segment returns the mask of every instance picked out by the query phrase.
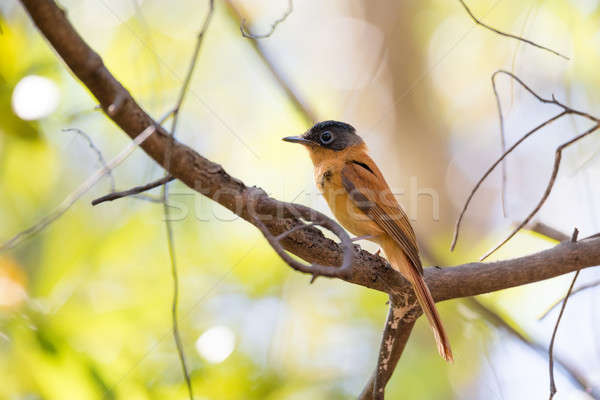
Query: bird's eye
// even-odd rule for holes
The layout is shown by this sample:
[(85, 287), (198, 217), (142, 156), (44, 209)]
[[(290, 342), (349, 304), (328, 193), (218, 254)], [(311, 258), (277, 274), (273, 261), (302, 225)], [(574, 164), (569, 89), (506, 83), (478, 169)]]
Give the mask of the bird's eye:
[(333, 140), (334, 139), (333, 134), (329, 131), (323, 131), (325, 132), (321, 133), (320, 138), (321, 143), (325, 145), (330, 144)]

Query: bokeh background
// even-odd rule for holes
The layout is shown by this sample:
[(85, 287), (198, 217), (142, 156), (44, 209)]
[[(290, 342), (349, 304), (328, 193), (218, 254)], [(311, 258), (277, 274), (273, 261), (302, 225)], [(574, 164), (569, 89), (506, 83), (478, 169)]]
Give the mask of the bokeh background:
[[(569, 117), (537, 134), (508, 158), (507, 217), (502, 216), (499, 173), (494, 173), (483, 186), (469, 209), (456, 252), (448, 252), (455, 217), (474, 183), (500, 153), (499, 125), (489, 76), (499, 68), (512, 71), (541, 93), (597, 114), (600, 97), (600, 5), (598, 0), (470, 0), (469, 7), (485, 22), (536, 41), (571, 57), (570, 61), (495, 34), (473, 24), (458, 1), (296, 0), (293, 12), (271, 37), (255, 43), (240, 34), (240, 18), (246, 18), (251, 32), (264, 34), (287, 7), (286, 0), (218, 1), (181, 117), (177, 137), (249, 185), (258, 185), (279, 199), (299, 202), (330, 212), (314, 187), (310, 162), (303, 149), (279, 141), (282, 136), (302, 133), (317, 119), (339, 119), (355, 125), (411, 217), (429, 265), (454, 265), (478, 259), (536, 205), (549, 178), (555, 147), (586, 128), (586, 122)], [(0, 399), (186, 399), (186, 391), (170, 330), (172, 283), (161, 205), (133, 197), (91, 208), (90, 200), (112, 190), (109, 178), (100, 182), (55, 223), (0, 256)], [(176, 249), (181, 281), (180, 326), (197, 399), (348, 399), (359, 393), (374, 368), (387, 306), (385, 294), (323, 278), (309, 286), (309, 278), (292, 271), (277, 257), (256, 229), (178, 183), (171, 184)], [(1, 0), (0, 11), (0, 238), (3, 242), (48, 214), (101, 165), (85, 139), (68, 128), (84, 131), (108, 160), (128, 144), (129, 139), (96, 108), (96, 102), (50, 50), (16, 0)], [(447, 366), (438, 356), (426, 321), (419, 320), (387, 391), (391, 399), (528, 399), (548, 396), (547, 359), (503, 330), (497, 330), (463, 299), (438, 304), (454, 348), (456, 363)], [(61, 0), (73, 24), (143, 107), (157, 118), (174, 106), (207, 6), (206, 1), (112, 0)], [(568, 234), (576, 225), (584, 236), (600, 231), (600, 137), (597, 133), (566, 151), (556, 187), (536, 219)], [(503, 317), (512, 328), (546, 347), (558, 312), (539, 322), (538, 317), (567, 290), (570, 275), (480, 297), (480, 301)], [(592, 289), (575, 296), (570, 302), (556, 341), (555, 353), (574, 366), (591, 382), (600, 385), (600, 329), (598, 292)], [(557, 110), (532, 100), (520, 87), (501, 77), (499, 81), (509, 144)], [(163, 171), (139, 150), (112, 172), (119, 190), (160, 177)], [(554, 241), (524, 230), (490, 259), (515, 257), (554, 246)], [(573, 380), (557, 367), (558, 399), (590, 399)], [(582, 273), (579, 284), (598, 280), (600, 272), (590, 268)]]

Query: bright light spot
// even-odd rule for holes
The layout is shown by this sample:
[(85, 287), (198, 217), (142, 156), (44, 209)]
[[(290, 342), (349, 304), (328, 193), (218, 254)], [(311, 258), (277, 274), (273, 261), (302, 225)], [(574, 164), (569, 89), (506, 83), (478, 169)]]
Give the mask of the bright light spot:
[(231, 329), (225, 326), (215, 326), (203, 333), (196, 342), (196, 348), (199, 354), (208, 361), (212, 363), (219, 363), (225, 360), (233, 352), (235, 345), (235, 335)]
[(29, 75), (20, 80), (15, 87), (12, 96), (12, 106), (13, 110), (17, 116), (24, 120), (35, 120), (43, 118), (49, 115), (57, 108), (59, 100), (59, 90), (56, 84), (51, 80), (44, 77), (33, 75)]

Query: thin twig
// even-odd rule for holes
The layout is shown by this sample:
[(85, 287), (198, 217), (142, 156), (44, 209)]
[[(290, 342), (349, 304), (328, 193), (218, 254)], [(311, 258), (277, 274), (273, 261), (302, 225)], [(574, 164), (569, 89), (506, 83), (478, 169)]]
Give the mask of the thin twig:
[(526, 139), (533, 134), (549, 124), (559, 119), (567, 113), (564, 111), (543, 122), (528, 132), (505, 152), (492, 164), (475, 185), (471, 191), (463, 207), (456, 223), (452, 242), (450, 248), (452, 252), (457, 244), (461, 224), (465, 213), (472, 199), (479, 188), (484, 181), (493, 171), (500, 162), (505, 158), (520, 144)]
[[(501, 161), (502, 161), (518, 146), (526, 139), (539, 130), (566, 115), (577, 115), (587, 119), (596, 123), (596, 127), (587, 132), (558, 147), (556, 151), (558, 155), (558, 162), (560, 162), (560, 153), (564, 148), (586, 136), (596, 130), (600, 124), (600, 119), (590, 114), (570, 107), (557, 100), (555, 96), (549, 98), (543, 98), (534, 91), (519, 78), (512, 73), (504, 70), (498, 70), (492, 76), (492, 82), (495, 82), (495, 77), (499, 74), (503, 74), (508, 76), (519, 84), (529, 93), (542, 103), (557, 106), (561, 108), (562, 112), (543, 122), (528, 132), (523, 136), (497, 159), (493, 165), (489, 168), (476, 184), (468, 196), (457, 220), (450, 249), (454, 250), (457, 242), (461, 223), (467, 209), (473, 197), (483, 182), (491, 173)], [(536, 208), (532, 214), (502, 243), (498, 246), (486, 254), (481, 260), (485, 259), (518, 232), (535, 214), (539, 208)], [(501, 121), (502, 120), (501, 109), (499, 109)], [(545, 201), (546, 195), (542, 200), (542, 205)], [(501, 122), (501, 128), (503, 131), (503, 122)], [(555, 179), (551, 179), (552, 186)], [(558, 172), (556, 166), (554, 172)]]
[[(520, 329), (514, 328), (514, 323), (510, 323), (500, 314), (480, 301), (474, 296), (464, 298), (464, 302), (473, 310), (482, 316), (487, 322), (495, 327), (503, 330), (545, 358), (548, 356), (546, 346), (538, 341), (533, 339)], [(571, 365), (568, 361), (555, 356), (556, 362), (575, 384), (585, 391), (590, 393), (594, 392), (593, 387), (588, 380), (575, 365)], [(443, 264), (443, 261), (436, 258), (434, 254), (428, 247), (426, 242), (419, 246), (426, 259), (437, 264)], [(565, 235), (568, 240), (569, 236)]]
[(137, 186), (133, 188), (123, 191), (118, 192), (114, 191), (111, 193), (95, 199), (90, 203), (94, 206), (108, 201), (113, 201), (125, 197), (131, 196), (142, 193), (155, 188), (163, 185), (175, 179), (172, 175), (169, 174), (159, 179), (145, 185)]
[[(67, 196), (59, 206), (34, 225), (20, 232), (7, 241), (0, 245), (0, 253), (13, 248), (25, 240), (45, 229), (48, 226), (63, 215), (66, 211), (90, 189), (106, 174), (120, 164), (141, 144), (156, 131), (156, 125), (150, 125), (144, 130), (118, 154), (101, 168), (88, 177), (77, 189)], [(160, 124), (173, 113), (170, 110), (166, 115), (161, 118), (158, 124)]]
[[(71, 132), (75, 133), (84, 138), (88, 144), (91, 149), (96, 153), (98, 161), (102, 167), (107, 167), (106, 161), (102, 153), (98, 147), (94, 144), (91, 138), (87, 133), (80, 129), (76, 128), (67, 128), (61, 130), (64, 132)], [(111, 170), (109, 168), (107, 174), (110, 180), (110, 187), (112, 192), (116, 191), (115, 190), (115, 180)]]
[[(570, 297), (572, 297), (578, 293), (590, 289), (600, 286), (600, 279), (592, 282), (582, 285), (572, 291)], [(542, 320), (547, 316), (565, 299), (566, 295), (565, 295), (555, 301), (538, 319), (538, 320)]]
[[(549, 357), (549, 366), (550, 388), (550, 392), (549, 399), (552, 400), (557, 391), (555, 383), (554, 372), (554, 368), (553, 355), (554, 345), (558, 327), (562, 318), (568, 299), (573, 289), (575, 283), (578, 277), (581, 270), (577, 270), (572, 280), (566, 295), (564, 299), (556, 322), (553, 331), (548, 351)], [(579, 229), (575, 228), (573, 234), (571, 242), (577, 242), (578, 230)]]
[(480, 261), (484, 260), (492, 254), (507, 242), (528, 223), (544, 204), (551, 192), (558, 174), (559, 169), (562, 157), (562, 151), (569, 146), (576, 142), (593, 133), (600, 128), (600, 124), (596, 124), (583, 133), (577, 136), (569, 141), (562, 144), (556, 149), (553, 170), (545, 191), (542, 197), (536, 206), (520, 224), (501, 242), (481, 257)]
[(193, 74), (204, 38), (214, 11), (214, 0), (209, 0), (209, 8), (203, 24), (197, 38), (186, 76), (183, 83), (174, 109), (172, 125), (168, 136), (169, 140), (165, 150), (165, 174), (164, 178), (165, 182), (162, 186), (162, 200), (167, 240), (173, 284), (173, 293), (171, 310), (173, 335), (190, 400), (194, 400), (193, 389), (191, 379), (186, 363), (185, 354), (179, 331), (178, 322), (179, 282), (175, 248), (173, 236), (173, 230), (170, 217), (170, 208), (168, 204), (168, 187), (167, 183), (172, 180), (169, 171), (171, 161), (171, 157), (179, 114), (190, 85)]
[(484, 23), (477, 19), (463, 0), (459, 0), (459, 1), (465, 9), (473, 21), (477, 24), (495, 33), (505, 37), (512, 38), (530, 45), (537, 48), (547, 51), (556, 55), (566, 60), (570, 60), (570, 58), (556, 51), (549, 48), (536, 43), (523, 37), (504, 32), (499, 30)]
[[(529, 20), (533, 11), (536, 10), (537, 15), (537, 8), (535, 4), (529, 7), (527, 13), (523, 19), (523, 22), (519, 36), (524, 37), (527, 26)], [(519, 53), (519, 51), (523, 45), (523, 42), (517, 40), (517, 44), (512, 58), (511, 65), (511, 72), (515, 72), (517, 65), (516, 67), (517, 60)], [(514, 103), (514, 86), (515, 88), (514, 82), (510, 81), (510, 102), (511, 108)]]
[[(275, 59), (268, 54), (265, 50), (259, 39), (250, 38), (250, 42), (257, 54), (271, 73), (274, 79), (284, 91), (286, 95), (293, 105), (300, 113), (303, 117), (306, 123), (313, 124), (319, 119), (316, 110), (313, 110), (305, 99), (301, 95), (290, 80), (287, 78), (285, 73), (279, 68)], [(243, 18), (241, 13), (232, 0), (225, 3), (229, 8), (230, 14), (238, 25), (242, 25)]]
[(254, 34), (249, 32), (246, 26), (246, 19), (241, 20), (240, 29), (243, 37), (253, 39), (262, 39), (270, 37), (275, 31), (275, 30), (280, 23), (284, 22), (293, 11), (293, 0), (288, 0), (288, 8), (281, 17), (277, 19), (273, 22), (269, 31), (263, 34)]
[[(545, 358), (548, 358), (548, 355), (546, 346), (530, 337), (516, 328), (497, 312), (484, 304), (474, 297), (469, 297), (464, 299), (468, 306), (479, 314), (489, 323), (497, 328), (501, 329)], [(592, 386), (585, 376), (575, 366), (570, 364), (565, 360), (555, 356), (554, 358), (556, 362), (569, 377), (573, 383), (584, 391), (588, 392), (592, 392)]]
[[(502, 112), (501, 101), (497, 89), (495, 78), (498, 74), (494, 73), (491, 78), (493, 91), (496, 102), (498, 112), (500, 129), (501, 149), (503, 155), (506, 151), (506, 140), (504, 126), (504, 120)], [(501, 165), (502, 169), (502, 175), (501, 198), (502, 208), (504, 217), (507, 217), (506, 198), (506, 185), (507, 177), (506, 166), (506, 162), (503, 160)]]

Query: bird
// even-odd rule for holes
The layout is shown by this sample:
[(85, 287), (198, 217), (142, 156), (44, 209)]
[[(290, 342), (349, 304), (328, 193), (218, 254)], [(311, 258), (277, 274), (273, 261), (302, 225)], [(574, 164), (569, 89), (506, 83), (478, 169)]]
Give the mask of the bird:
[(364, 238), (378, 244), (391, 266), (410, 282), (420, 305), (433, 331), (439, 353), (446, 361), (453, 362), (453, 357), (449, 341), (431, 293), (423, 277), (423, 268), (414, 231), (406, 214), (398, 203), (378, 166), (369, 155), (366, 144), (352, 125), (339, 121), (329, 120), (317, 123), (302, 135), (285, 137), (284, 141), (303, 145), (308, 151), (314, 167), (314, 178), (318, 188), (338, 222), (358, 238)]

